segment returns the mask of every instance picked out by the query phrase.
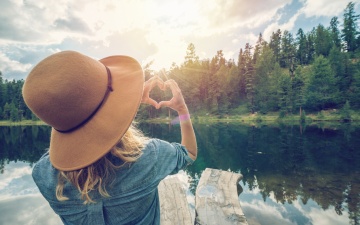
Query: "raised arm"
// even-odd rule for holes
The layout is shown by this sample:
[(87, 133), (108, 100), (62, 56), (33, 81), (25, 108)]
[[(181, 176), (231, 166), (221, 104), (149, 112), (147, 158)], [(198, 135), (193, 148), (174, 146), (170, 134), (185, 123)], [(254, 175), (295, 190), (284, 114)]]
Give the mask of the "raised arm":
[(174, 80), (167, 80), (164, 84), (164, 88), (170, 88), (172, 92), (173, 97), (171, 100), (158, 103), (156, 108), (165, 107), (169, 107), (178, 112), (180, 124), (182, 140), (181, 143), (183, 145), (187, 148), (190, 157), (195, 160), (197, 156), (197, 146), (195, 133), (192, 124), (189, 112), (180, 89), (177, 84)]

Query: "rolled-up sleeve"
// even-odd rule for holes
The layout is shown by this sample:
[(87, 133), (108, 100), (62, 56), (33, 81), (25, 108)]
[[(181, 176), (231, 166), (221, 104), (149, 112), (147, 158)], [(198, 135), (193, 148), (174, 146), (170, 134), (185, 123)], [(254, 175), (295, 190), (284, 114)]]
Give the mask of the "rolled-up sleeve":
[(183, 169), (195, 161), (189, 157), (187, 149), (182, 145), (178, 143), (171, 143), (161, 140), (157, 139), (153, 139), (153, 143), (155, 146), (155, 151), (157, 155), (157, 160), (156, 164), (158, 175), (158, 179), (161, 180), (167, 176), (167, 175), (176, 174), (179, 170)]

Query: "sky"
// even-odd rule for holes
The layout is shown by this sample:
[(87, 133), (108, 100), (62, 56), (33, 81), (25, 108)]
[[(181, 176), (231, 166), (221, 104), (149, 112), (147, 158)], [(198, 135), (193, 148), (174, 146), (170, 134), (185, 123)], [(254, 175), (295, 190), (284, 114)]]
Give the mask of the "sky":
[[(195, 46), (196, 54), (202, 59), (211, 59), (218, 50), (222, 50), (226, 59), (237, 59), (240, 48), (244, 48), (246, 43), (255, 44), (259, 34), (262, 33), (265, 40), (269, 41), (271, 33), (278, 29), (290, 31), (294, 36), (300, 27), (306, 32), (321, 23), (327, 28), (332, 17), (337, 16), (342, 27), (344, 9), (350, 0), (227, 0), (75, 0), (0, 0), (0, 68), (3, 78), (10, 80), (15, 79), (25, 79), (27, 75), (36, 64), (46, 57), (57, 52), (65, 50), (75, 50), (94, 58), (99, 59), (112, 55), (127, 55), (136, 59), (143, 67), (152, 61), (150, 68), (154, 70), (169, 69), (174, 62), (178, 65), (184, 62), (187, 47), (192, 42)], [(360, 0), (354, 0), (356, 13), (360, 15)]]

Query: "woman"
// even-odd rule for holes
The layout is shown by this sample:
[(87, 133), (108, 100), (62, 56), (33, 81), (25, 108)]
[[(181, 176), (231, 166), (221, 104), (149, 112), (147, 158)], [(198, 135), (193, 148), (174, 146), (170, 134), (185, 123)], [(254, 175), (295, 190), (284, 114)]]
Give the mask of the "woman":
[[(142, 69), (137, 61), (127, 56), (111, 56), (98, 61), (74, 51), (64, 51), (47, 57), (34, 67), (26, 79), (23, 89), (24, 100), (33, 113), (52, 127), (49, 151), (34, 165), (33, 178), (40, 191), (52, 208), (60, 217), (64, 224), (160, 224), (160, 211), (157, 187), (160, 181), (169, 174), (173, 174), (190, 164), (196, 159), (197, 151), (196, 140), (189, 113), (180, 90), (175, 81), (171, 80), (164, 82), (159, 77), (154, 77), (145, 82)], [(181, 144), (146, 138), (131, 125), (141, 102), (157, 107), (170, 107), (178, 112), (181, 130)], [(149, 93), (155, 85), (164, 90), (169, 87), (174, 95), (171, 100), (158, 103), (149, 97)]]

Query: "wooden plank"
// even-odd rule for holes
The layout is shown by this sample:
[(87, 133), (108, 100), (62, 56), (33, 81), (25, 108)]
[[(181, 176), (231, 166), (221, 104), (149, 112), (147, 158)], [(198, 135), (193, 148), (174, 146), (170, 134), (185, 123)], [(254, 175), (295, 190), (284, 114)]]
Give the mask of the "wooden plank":
[(160, 204), (160, 221), (161, 225), (188, 225), (195, 224), (191, 216), (190, 208), (188, 204), (185, 191), (181, 184), (179, 179), (175, 176), (172, 176), (161, 181), (158, 187), (159, 196)]
[(248, 224), (239, 202), (237, 191), (237, 185), (242, 177), (241, 174), (207, 168), (202, 174), (196, 190), (195, 204), (196, 203), (195, 209), (196, 213), (195, 224), (204, 225), (234, 225), (232, 224), (244, 225)]

